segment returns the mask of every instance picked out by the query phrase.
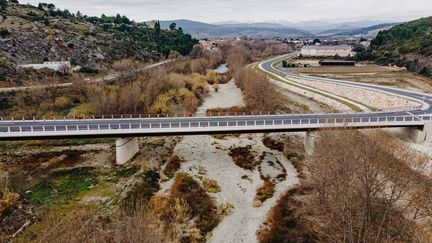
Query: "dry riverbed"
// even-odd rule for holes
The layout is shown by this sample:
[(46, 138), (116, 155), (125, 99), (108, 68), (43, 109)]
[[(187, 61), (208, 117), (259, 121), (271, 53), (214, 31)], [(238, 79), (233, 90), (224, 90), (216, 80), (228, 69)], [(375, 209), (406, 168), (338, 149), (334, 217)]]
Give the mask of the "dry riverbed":
[[(227, 209), (227, 214), (213, 231), (210, 237), (210, 242), (257, 242), (256, 233), (259, 230), (267, 213), (283, 193), (298, 182), (295, 168), (282, 152), (268, 148), (262, 142), (264, 135), (260, 134), (246, 134), (239, 136), (235, 135), (229, 136), (196, 136), (184, 137), (174, 149), (174, 155), (179, 157), (183, 161), (179, 170), (187, 173), (200, 181), (215, 180), (219, 189), (210, 193), (216, 200), (218, 204)], [(207, 109), (216, 108), (225, 108), (244, 105), (242, 92), (231, 80), (229, 83), (220, 85), (219, 93), (211, 89), (209, 97), (205, 99), (203, 105), (198, 109), (197, 114), (204, 115)], [(162, 184), (160, 194), (167, 194), (172, 184), (172, 180)], [(252, 163), (245, 166), (237, 165), (233, 158), (246, 163)], [(262, 193), (257, 196), (257, 190), (261, 188)], [(265, 188), (266, 183), (271, 188)]]

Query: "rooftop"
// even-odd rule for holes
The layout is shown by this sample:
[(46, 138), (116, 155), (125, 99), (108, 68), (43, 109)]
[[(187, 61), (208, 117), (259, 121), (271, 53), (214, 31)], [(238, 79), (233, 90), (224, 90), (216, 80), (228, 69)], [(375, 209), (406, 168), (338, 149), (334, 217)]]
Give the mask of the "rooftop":
[(303, 46), (304, 49), (334, 49), (347, 50), (352, 50), (352, 46), (348, 45), (322, 45), (318, 46), (314, 45)]

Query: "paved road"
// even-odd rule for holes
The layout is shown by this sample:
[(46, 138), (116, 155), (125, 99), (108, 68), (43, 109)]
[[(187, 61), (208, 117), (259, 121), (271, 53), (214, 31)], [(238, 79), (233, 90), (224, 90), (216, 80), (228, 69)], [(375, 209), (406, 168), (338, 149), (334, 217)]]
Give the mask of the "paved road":
[[(421, 108), (411, 111), (410, 110), (410, 114), (422, 115), (427, 114), (432, 114), (432, 95), (418, 92), (395, 88), (370, 84), (360, 83), (344, 80), (340, 80), (325, 78), (316, 77), (300, 74), (296, 74), (286, 71), (275, 68), (275, 64), (287, 59), (292, 58), (297, 54), (288, 54), (264, 62), (260, 64), (260, 68), (264, 70), (269, 73), (276, 75), (283, 78), (295, 78), (299, 79), (317, 81), (333, 83), (345, 85), (378, 91), (407, 98), (418, 102), (423, 103)], [(401, 115), (408, 114), (405, 112), (392, 112), (387, 114), (396, 115)]]
[(108, 119), (50, 120), (29, 120), (8, 120), (0, 121), (0, 140), (29, 139), (56, 138), (99, 137), (153, 136), (228, 133), (276, 132), (281, 131), (304, 131), (316, 129), (336, 127), (394, 127), (423, 126), (425, 122), (432, 120), (432, 95), (398, 89), (367, 84), (362, 84), (341, 80), (325, 79), (293, 74), (276, 69), (273, 64), (294, 56), (290, 54), (265, 61), (259, 65), (263, 70), (281, 78), (291, 77), (331, 82), (376, 90), (413, 99), (423, 104), (422, 108), (415, 109), (410, 111), (404, 111), (345, 114), (260, 115), (248, 115), (212, 117), (183, 117), (161, 118), (120, 118)]

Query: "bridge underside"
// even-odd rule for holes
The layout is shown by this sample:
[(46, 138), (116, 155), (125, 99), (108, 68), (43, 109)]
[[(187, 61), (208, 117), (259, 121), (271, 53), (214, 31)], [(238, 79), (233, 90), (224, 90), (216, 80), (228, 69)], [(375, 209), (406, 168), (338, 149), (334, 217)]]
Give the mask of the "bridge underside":
[(426, 141), (432, 141), (432, 123), (425, 123), (425, 125), (415, 125), (411, 126), (391, 125), (364, 126), (350, 127), (349, 128), (340, 126), (339, 127), (313, 128), (257, 128), (245, 130), (235, 130), (223, 129), (211, 131), (165, 131), (162, 133), (153, 132), (151, 133), (135, 131), (124, 131), (118, 130), (118, 133), (104, 134), (76, 134), (72, 136), (65, 134), (50, 134), (50, 132), (36, 136), (32, 136), (0, 137), (0, 140), (6, 141), (17, 140), (29, 140), (62, 139), (95, 138), (107, 137), (116, 138), (116, 163), (120, 165), (125, 163), (132, 159), (139, 151), (138, 144), (138, 137), (175, 136), (202, 135), (235, 134), (262, 133), (269, 133), (306, 132), (304, 144), (306, 152), (311, 155), (314, 151), (315, 133), (317, 131), (340, 130), (340, 129), (347, 130), (369, 129), (384, 128), (404, 128), (404, 135), (412, 141), (418, 143)]

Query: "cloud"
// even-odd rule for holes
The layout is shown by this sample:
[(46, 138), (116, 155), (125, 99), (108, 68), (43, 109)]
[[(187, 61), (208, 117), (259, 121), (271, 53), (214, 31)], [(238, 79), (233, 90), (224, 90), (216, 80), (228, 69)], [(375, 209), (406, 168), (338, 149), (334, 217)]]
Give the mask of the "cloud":
[[(56, 0), (45, 0), (54, 3), (58, 8), (68, 9), (74, 12), (79, 11), (85, 14), (98, 16), (102, 14), (113, 15), (118, 13), (126, 15), (137, 21), (141, 21), (153, 19), (167, 20), (178, 19), (189, 19), (210, 22), (233, 20), (249, 22), (276, 20), (284, 20), (294, 22), (309, 20), (355, 20), (366, 19), (370, 20), (401, 21), (428, 16), (432, 11), (432, 5), (429, 0), (413, 0), (409, 1), (403, 0), (329, 0), (249, 0), (161, 0), (157, 1), (153, 0), (76, 0), (72, 1)], [(31, 4), (37, 5), (41, 0), (26, 0)]]

